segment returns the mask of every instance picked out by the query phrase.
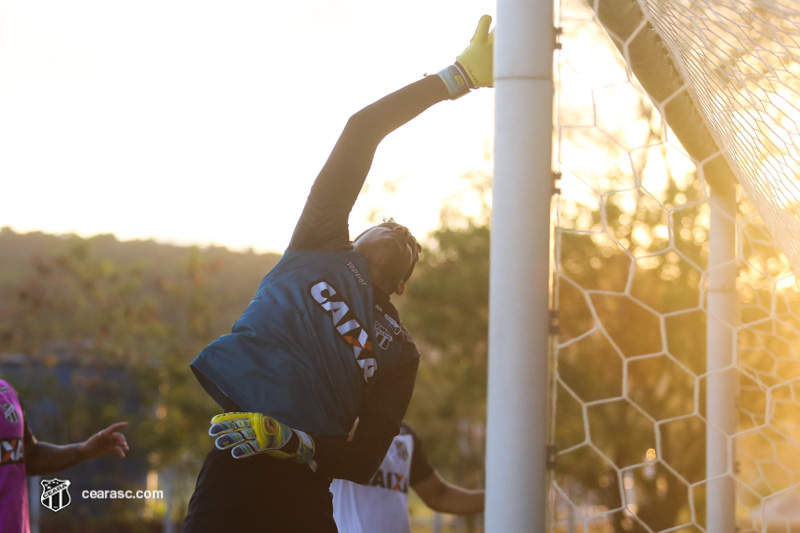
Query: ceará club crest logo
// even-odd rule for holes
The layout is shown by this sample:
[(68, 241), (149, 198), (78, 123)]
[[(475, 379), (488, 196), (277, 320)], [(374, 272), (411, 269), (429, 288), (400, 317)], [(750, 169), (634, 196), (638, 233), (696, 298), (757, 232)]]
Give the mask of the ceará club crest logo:
[(43, 506), (56, 513), (67, 506), (71, 503), (71, 499), (68, 488), (71, 483), (69, 480), (61, 480), (57, 478), (48, 480), (41, 480), (42, 492), (40, 500)]

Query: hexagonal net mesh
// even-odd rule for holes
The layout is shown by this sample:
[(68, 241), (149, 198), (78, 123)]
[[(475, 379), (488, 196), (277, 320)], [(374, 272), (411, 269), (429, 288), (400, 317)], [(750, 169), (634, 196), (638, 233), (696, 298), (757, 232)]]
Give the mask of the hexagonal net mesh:
[[(552, 434), (554, 464), (551, 487), (550, 531), (711, 531), (707, 508), (722, 478), (730, 481), (736, 499), (729, 509), (739, 531), (800, 531), (800, 289), (791, 268), (800, 273), (800, 189), (796, 178), (800, 169), (800, 4), (796, 2), (681, 0), (560, 0), (557, 10), (562, 46), (557, 56), (556, 163), (561, 176), (556, 204), (553, 300), (559, 314), (559, 331), (553, 341)], [(722, 264), (733, 268), (731, 287), (715, 285), (715, 269), (710, 267), (709, 227), (715, 216), (735, 227), (736, 247)], [(730, 376), (728, 401), (734, 419), (726, 429), (709, 412), (715, 401), (710, 383), (721, 376)], [(732, 212), (720, 211), (713, 194), (735, 183)], [(716, 292), (730, 293), (730, 315), (712, 311), (709, 302)], [(712, 367), (708, 361), (720, 351), (730, 351), (728, 366)], [(719, 473), (707, 466), (717, 453), (724, 457)], [(721, 435), (720, 448), (706, 447), (714, 435)], [(715, 344), (720, 332), (731, 344)], [(710, 322), (720, 323), (712, 340)]]

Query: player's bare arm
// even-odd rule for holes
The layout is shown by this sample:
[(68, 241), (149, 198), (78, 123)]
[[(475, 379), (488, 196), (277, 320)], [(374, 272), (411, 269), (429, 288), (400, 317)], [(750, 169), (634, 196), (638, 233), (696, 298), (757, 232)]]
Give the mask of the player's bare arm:
[(86, 460), (98, 458), (111, 454), (115, 454), (123, 458), (129, 450), (126, 438), (120, 430), (128, 426), (128, 422), (118, 422), (94, 434), (83, 442), (64, 445), (58, 445), (40, 441), (31, 436), (31, 440), (26, 449), (25, 459), (26, 471), (28, 475), (41, 475), (59, 471), (73, 466)]

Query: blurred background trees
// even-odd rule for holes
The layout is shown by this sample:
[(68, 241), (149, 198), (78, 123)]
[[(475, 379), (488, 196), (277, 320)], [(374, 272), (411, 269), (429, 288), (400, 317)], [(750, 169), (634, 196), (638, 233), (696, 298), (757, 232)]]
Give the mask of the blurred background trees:
[(222, 248), (199, 249), (160, 245), (152, 242), (123, 243), (108, 235), (87, 239), (37, 234), (19, 235), (6, 228), (0, 231), (0, 255), (4, 261), (0, 296), (0, 375), (12, 382), (25, 403), (29, 423), (39, 439), (57, 443), (79, 442), (114, 421), (127, 420), (131, 425), (125, 431), (132, 450), (125, 462), (111, 457), (78, 465), (66, 474), (82, 481), (88, 489), (167, 490), (167, 500), (83, 502), (74, 495), (70, 513), (41, 514), (42, 531), (103, 530), (148, 531), (165, 520), (181, 521), (202, 459), (212, 445), (205, 432), (210, 415), (219, 411), (191, 374), (188, 364), (211, 339), (226, 332), (250, 300), (261, 277), (278, 260), (276, 254), (231, 253)]
[[(434, 466), (447, 480), (469, 488), (483, 488), (484, 475), (488, 317), (489, 227), (471, 222), (459, 229), (449, 227), (436, 231), (431, 238), (435, 246), (426, 251), (415, 274), (401, 312), (406, 326), (417, 341), (422, 354), (415, 390), (407, 417), (423, 440), (423, 445)], [(476, 529), (481, 517), (464, 517), (468, 532)]]

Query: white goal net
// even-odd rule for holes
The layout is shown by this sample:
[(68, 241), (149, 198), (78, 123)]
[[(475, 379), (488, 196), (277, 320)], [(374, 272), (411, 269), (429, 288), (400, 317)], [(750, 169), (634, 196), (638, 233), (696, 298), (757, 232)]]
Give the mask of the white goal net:
[(556, 203), (553, 300), (560, 322), (553, 342), (551, 531), (729, 531), (800, 531), (800, 291), (794, 273), (800, 273), (800, 10), (799, 1), (607, 0), (561, 0), (556, 10), (562, 48), (557, 55), (556, 164), (561, 175)]

